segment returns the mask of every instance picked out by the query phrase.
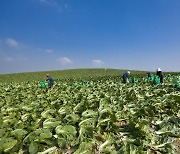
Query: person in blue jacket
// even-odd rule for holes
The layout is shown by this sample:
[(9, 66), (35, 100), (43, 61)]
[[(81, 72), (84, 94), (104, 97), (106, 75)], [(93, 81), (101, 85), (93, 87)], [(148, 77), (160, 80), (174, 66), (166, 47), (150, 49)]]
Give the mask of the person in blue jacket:
[(128, 77), (130, 73), (130, 71), (128, 71), (124, 73), (122, 77), (123, 81), (123, 83), (127, 83), (128, 81)]
[(49, 73), (47, 75), (46, 73), (47, 80), (45, 81), (49, 81), (49, 88), (51, 88), (52, 89), (54, 84), (54, 80)]

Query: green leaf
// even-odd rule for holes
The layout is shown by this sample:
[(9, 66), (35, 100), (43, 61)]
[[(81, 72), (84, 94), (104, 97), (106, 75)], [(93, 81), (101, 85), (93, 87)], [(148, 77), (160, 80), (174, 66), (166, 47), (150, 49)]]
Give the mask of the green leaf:
[(80, 102), (82, 103), (79, 103), (75, 106), (74, 111), (76, 113), (82, 113), (85, 109), (85, 107), (84, 102)]
[(54, 146), (55, 147), (52, 147), (48, 149), (43, 152), (39, 152), (36, 154), (58, 154), (58, 148)]
[(21, 139), (25, 136), (28, 132), (22, 129), (17, 129), (13, 131), (11, 131), (11, 133), (12, 135), (16, 137), (16, 138), (20, 140)]
[(29, 153), (32, 154), (36, 154), (38, 151), (38, 144), (35, 142), (31, 142), (30, 146), (29, 147)]
[(52, 116), (55, 112), (55, 110), (53, 109), (48, 109), (50, 110), (43, 111), (41, 114), (42, 117), (46, 119), (51, 118), (52, 118)]
[(57, 126), (55, 130), (58, 137), (57, 136), (59, 144), (63, 146), (63, 147), (69, 145), (69, 146), (73, 146), (73, 145), (77, 144), (77, 135), (76, 137), (77, 133), (76, 129), (75, 127), (71, 125), (67, 125), (63, 126), (59, 125), (61, 126)]
[(43, 131), (39, 130), (36, 130), (30, 133), (24, 138), (23, 143), (30, 143), (36, 139), (37, 137), (38, 139), (39, 134)]
[(71, 134), (74, 136), (75, 136), (77, 132), (75, 127), (71, 125), (61, 126), (62, 125), (58, 126), (57, 126), (55, 130), (56, 132), (56, 134), (68, 134), (66, 135)]
[(7, 138), (5, 139), (4, 140), (2, 145), (1, 145), (3, 148), (5, 153), (6, 152), (10, 152), (11, 148), (12, 150), (14, 146), (15, 148), (15, 144), (16, 145), (18, 141), (12, 138)]
[(67, 147), (67, 143), (66, 139), (62, 138), (58, 138), (58, 146), (63, 149), (65, 149)]
[(84, 126), (82, 127), (95, 127), (96, 121), (94, 118), (90, 118), (86, 119), (80, 122), (79, 125), (80, 127)]
[(94, 144), (90, 142), (82, 142), (78, 148), (74, 153), (75, 154), (92, 154), (93, 152), (93, 148)]
[(0, 138), (4, 136), (6, 132), (6, 129), (0, 129)]
[(66, 117), (64, 119), (67, 124), (74, 124), (79, 121), (80, 118), (79, 117), (77, 114), (68, 114), (70, 115), (66, 115)]
[(92, 110), (87, 110), (83, 112), (82, 115), (83, 117), (88, 118), (93, 117), (97, 117), (98, 115), (98, 113)]
[(60, 121), (56, 121), (56, 119), (52, 118), (48, 119), (46, 119), (43, 123), (43, 128), (52, 129), (53, 129), (58, 126), (61, 122)]
[(79, 131), (79, 137), (78, 137), (81, 142), (86, 141), (92, 140), (93, 136), (93, 127), (81, 127)]
[(103, 152), (103, 151), (106, 146), (111, 144), (112, 143), (108, 140), (106, 140), (101, 146), (100, 144), (99, 151), (102, 152)]
[(50, 129), (43, 129), (41, 133), (40, 134), (40, 138), (43, 139), (51, 138), (52, 137), (52, 133), (48, 130)]
[(25, 114), (21, 116), (22, 121), (27, 121), (30, 115), (31, 114)]

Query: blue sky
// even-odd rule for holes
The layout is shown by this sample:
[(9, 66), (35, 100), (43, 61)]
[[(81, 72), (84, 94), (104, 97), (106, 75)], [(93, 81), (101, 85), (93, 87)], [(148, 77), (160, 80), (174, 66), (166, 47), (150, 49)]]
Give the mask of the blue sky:
[(180, 0), (0, 0), (0, 74), (7, 73), (38, 71), (58, 70), (74, 68), (91, 68), (102, 67), (122, 69), (129, 69), (154, 71), (159, 67), (164, 71), (180, 71)]

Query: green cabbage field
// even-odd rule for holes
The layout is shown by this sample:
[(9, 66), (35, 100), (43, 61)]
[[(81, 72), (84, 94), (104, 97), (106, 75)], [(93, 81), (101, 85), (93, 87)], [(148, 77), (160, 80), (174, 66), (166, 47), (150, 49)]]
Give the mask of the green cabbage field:
[(127, 84), (122, 83), (121, 79), (122, 73), (117, 76), (109, 76), (55, 80), (55, 85), (53, 90), (46, 88), (40, 86), (40, 80), (23, 82), (0, 82), (0, 153), (25, 154), (23, 153), (38, 154), (56, 154), (60, 153), (89, 154), (103, 153), (110, 154), (176, 154), (180, 153), (180, 76), (176, 75), (165, 75), (164, 84), (153, 85), (151, 80), (138, 76), (135, 83), (131, 83), (131, 76)]

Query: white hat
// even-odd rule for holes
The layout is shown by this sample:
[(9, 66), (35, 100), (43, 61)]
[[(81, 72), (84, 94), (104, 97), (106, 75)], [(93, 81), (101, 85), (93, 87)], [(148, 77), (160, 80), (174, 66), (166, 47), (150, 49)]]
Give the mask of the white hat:
[(128, 74), (130, 74), (130, 71), (127, 71)]
[(157, 68), (157, 71), (161, 71), (161, 69), (159, 68)]

